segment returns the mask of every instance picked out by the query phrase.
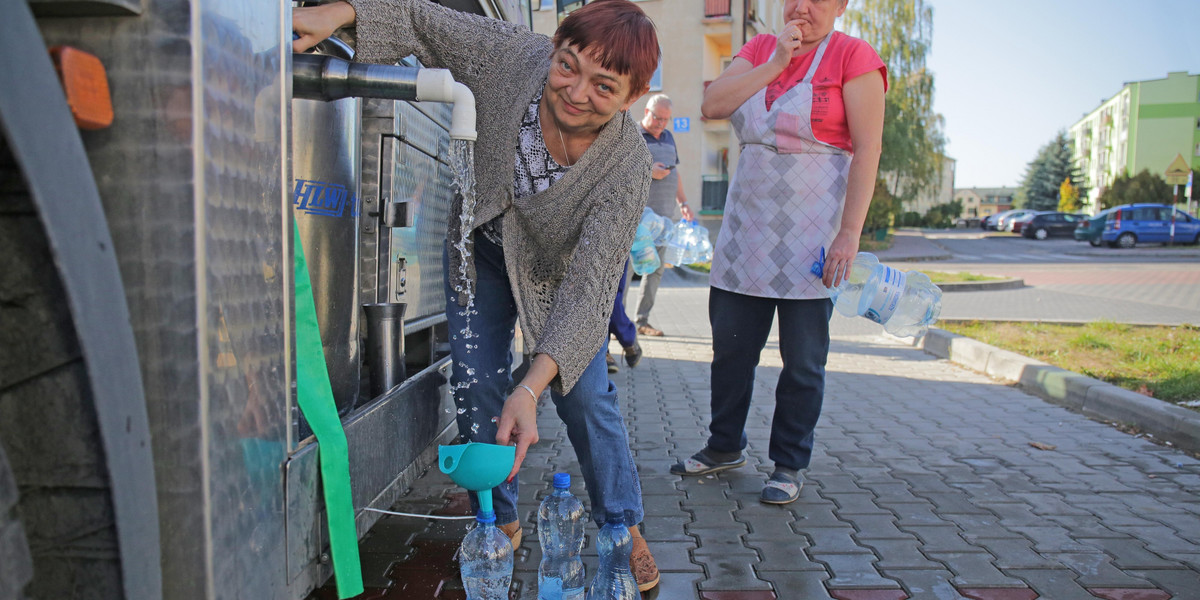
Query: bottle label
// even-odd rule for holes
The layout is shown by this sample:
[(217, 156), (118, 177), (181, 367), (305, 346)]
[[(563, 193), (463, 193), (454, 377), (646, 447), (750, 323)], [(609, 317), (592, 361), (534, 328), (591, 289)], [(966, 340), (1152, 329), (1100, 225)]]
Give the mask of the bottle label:
[(879, 265), (883, 272), (870, 304), (863, 316), (872, 321), (884, 325), (892, 317), (905, 290), (907, 274), (897, 269), (883, 265)]

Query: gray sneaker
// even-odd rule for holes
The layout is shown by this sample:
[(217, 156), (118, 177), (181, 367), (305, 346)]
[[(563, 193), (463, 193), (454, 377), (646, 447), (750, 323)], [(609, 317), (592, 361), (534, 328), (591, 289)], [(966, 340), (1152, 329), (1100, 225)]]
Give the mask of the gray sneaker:
[(791, 503), (798, 499), (799, 493), (803, 485), (802, 476), (792, 477), (783, 473), (776, 472), (772, 474), (765, 484), (761, 493), (760, 501), (764, 503), (781, 505)]
[(714, 458), (708, 454), (707, 447), (687, 459), (670, 467), (670, 473), (678, 475), (696, 476), (710, 474), (740, 467), (746, 463), (745, 457), (739, 452), (736, 457), (729, 460), (722, 461)]

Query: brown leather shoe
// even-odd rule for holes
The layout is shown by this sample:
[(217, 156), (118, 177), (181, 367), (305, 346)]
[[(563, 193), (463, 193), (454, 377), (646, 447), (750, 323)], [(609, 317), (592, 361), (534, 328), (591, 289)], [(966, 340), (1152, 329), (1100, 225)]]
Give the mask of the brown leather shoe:
[(496, 526), (509, 537), (513, 548), (515, 550), (519, 547), (523, 537), (523, 530), (518, 519), (509, 523)]
[(658, 337), (664, 336), (664, 332), (658, 329), (647, 323), (638, 326), (637, 330), (639, 334), (644, 335)]
[(636, 526), (629, 528), (632, 538), (632, 548), (630, 560), (630, 567), (638, 586), (639, 592), (645, 592), (651, 590), (659, 584), (661, 578), (658, 568), (645, 540)]

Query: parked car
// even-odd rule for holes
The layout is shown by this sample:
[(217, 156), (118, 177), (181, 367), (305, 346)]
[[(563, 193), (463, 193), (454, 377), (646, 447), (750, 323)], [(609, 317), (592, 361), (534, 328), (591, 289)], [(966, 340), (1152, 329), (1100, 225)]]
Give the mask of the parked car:
[(1101, 239), (1112, 247), (1131, 248), (1140, 243), (1181, 243), (1196, 244), (1200, 243), (1200, 221), (1194, 216), (1168, 205), (1158, 204), (1130, 204), (1114, 208), (1106, 217)]
[(1025, 237), (1043, 240), (1053, 236), (1071, 236), (1076, 229), (1077, 224), (1086, 219), (1083, 215), (1061, 212), (1050, 211), (1035, 214), (1021, 226), (1020, 233)]
[(1027, 209), (1015, 209), (1005, 214), (997, 220), (997, 230), (1002, 231), (1013, 231), (1013, 221), (1030, 215), (1038, 211)]
[(1106, 209), (1093, 216), (1089, 217), (1085, 215), (1078, 221), (1073, 233), (1074, 239), (1078, 241), (1087, 241), (1094, 247), (1100, 246), (1102, 242), (1101, 237), (1107, 216), (1112, 209)]
[(1021, 234), (1026, 224), (1036, 215), (1041, 213), (1035, 212), (1028, 213), (1029, 214), (1015, 218), (1008, 222), (1007, 230), (1015, 234)]
[(981, 219), (980, 227), (985, 230), (997, 230), (999, 219), (1014, 211), (1008, 210), (1010, 211), (1003, 211), (992, 215), (988, 215)]
[(955, 226), (957, 228), (973, 228), (980, 225), (980, 217), (969, 216), (967, 217), (960, 217), (956, 219)]

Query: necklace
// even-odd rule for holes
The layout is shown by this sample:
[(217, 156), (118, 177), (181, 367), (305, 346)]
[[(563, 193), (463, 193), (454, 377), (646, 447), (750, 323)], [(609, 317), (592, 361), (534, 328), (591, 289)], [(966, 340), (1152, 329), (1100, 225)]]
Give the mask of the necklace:
[(556, 130), (560, 139), (560, 142), (564, 151), (564, 155), (566, 156), (567, 164), (566, 166), (569, 167), (573, 166), (573, 162), (566, 147), (565, 142), (560, 129), (557, 123), (555, 123)]

